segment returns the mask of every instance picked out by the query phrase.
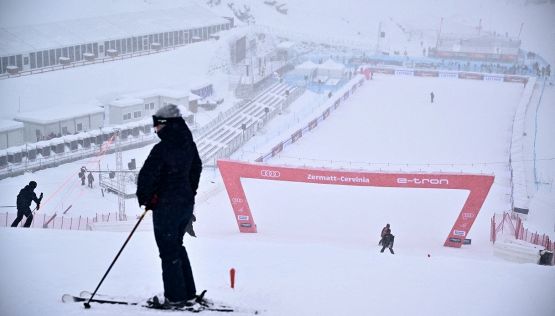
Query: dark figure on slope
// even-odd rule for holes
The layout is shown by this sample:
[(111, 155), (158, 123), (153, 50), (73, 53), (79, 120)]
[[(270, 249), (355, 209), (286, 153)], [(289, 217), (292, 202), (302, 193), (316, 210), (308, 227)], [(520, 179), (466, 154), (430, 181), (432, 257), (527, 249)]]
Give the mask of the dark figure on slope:
[(94, 176), (93, 177), (92, 172), (89, 172), (88, 177), (87, 175), (88, 184), (89, 188), (93, 188)]
[(151, 151), (139, 173), (136, 193), (139, 204), (144, 206), (153, 212), (153, 221), (154, 233), (162, 264), (162, 274), (164, 286), (164, 297), (153, 296), (148, 303), (159, 308), (173, 308), (185, 306), (197, 299), (195, 283), (187, 252), (183, 244), (183, 239), (187, 225), (192, 217), (202, 166), (196, 145), (193, 140), (192, 135), (181, 115), (177, 106), (170, 104), (159, 109), (153, 117), (153, 125), (161, 141), (153, 147)]
[(382, 229), (381, 234), (380, 238), (381, 236), (380, 242), (379, 240), (379, 245), (382, 245), (384, 236), (387, 234), (391, 233), (390, 226), (390, 224), (385, 224), (387, 225), (383, 228)]
[(389, 248), (390, 251), (393, 255), (394, 253), (393, 249), (394, 237), (391, 233), (390, 224), (387, 224), (382, 230), (381, 235), (381, 239), (379, 243), (382, 247), (381, 251), (380, 252), (384, 253), (385, 248)]
[(435, 96), (433, 92), (430, 93), (430, 98), (432, 104), (434, 102), (434, 98)]
[(25, 222), (23, 227), (30, 227), (33, 219), (33, 215), (30, 208), (32, 201), (36, 202), (36, 210), (39, 210), (41, 201), (43, 197), (43, 192), (38, 199), (34, 191), (38, 184), (34, 181), (30, 181), (28, 185), (21, 189), (17, 197), (17, 216), (13, 223), (12, 223), (11, 227), (17, 227), (24, 215), (27, 218)]

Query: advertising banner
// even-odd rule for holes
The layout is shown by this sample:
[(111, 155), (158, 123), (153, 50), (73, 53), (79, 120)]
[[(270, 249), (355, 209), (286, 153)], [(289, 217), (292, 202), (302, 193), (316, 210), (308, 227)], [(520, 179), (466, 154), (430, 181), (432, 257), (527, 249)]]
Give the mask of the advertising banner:
[(479, 73), (459, 72), (459, 78), (462, 79), (468, 79), (481, 80), (483, 79), (483, 75)]
[(414, 76), (427, 77), (437, 77), (439, 76), (438, 71), (422, 70), (415, 70), (414, 72)]
[(504, 81), (504, 76), (502, 75), (484, 75), (483, 78), (484, 81), (500, 81), (498, 82)]
[(412, 76), (414, 75), (414, 71), (413, 70), (399, 69), (397, 70), (395, 70), (395, 75), (405, 75)]
[(439, 77), (444, 78), (457, 78), (459, 77), (457, 72), (441, 71), (439, 71)]
[(332, 169), (298, 167), (276, 166), (264, 164), (257, 164), (226, 160), (218, 160), (217, 164), (224, 182), (234, 212), (236, 217), (240, 232), (256, 233), (257, 229), (252, 213), (247, 201), (241, 182), (241, 178), (310, 183), (357, 186), (444, 189), (460, 189), (469, 191), (469, 195), (453, 225), (447, 235), (444, 246), (460, 248), (483, 204), (493, 183), (494, 176), (490, 175), (432, 173), (392, 173), (336, 170)]
[(527, 83), (528, 79), (526, 77), (520, 76), (515, 76), (507, 75), (504, 77), (504, 81), (507, 82), (514, 82), (523, 83)]
[(370, 68), (370, 71), (373, 73), (392, 74), (395, 74), (395, 70), (390, 68)]
[(302, 129), (299, 129), (299, 130), (292, 134), (291, 139), (293, 143), (297, 141), (298, 139), (302, 137)]

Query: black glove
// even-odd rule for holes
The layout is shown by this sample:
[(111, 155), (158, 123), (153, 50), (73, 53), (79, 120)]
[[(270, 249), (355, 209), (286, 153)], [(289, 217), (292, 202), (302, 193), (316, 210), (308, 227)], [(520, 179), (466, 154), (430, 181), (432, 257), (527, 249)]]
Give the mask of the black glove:
[(36, 208), (37, 212), (40, 208), (40, 204), (37, 204)]

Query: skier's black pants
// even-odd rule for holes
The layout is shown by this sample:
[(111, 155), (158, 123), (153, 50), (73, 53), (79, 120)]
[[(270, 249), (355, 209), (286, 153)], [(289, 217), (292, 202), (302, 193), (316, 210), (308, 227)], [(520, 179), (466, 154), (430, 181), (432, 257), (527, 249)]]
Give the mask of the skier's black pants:
[(31, 223), (32, 223), (33, 217), (31, 210), (28, 208), (23, 210), (19, 209), (18, 208), (17, 216), (13, 223), (12, 222), (11, 227), (17, 227), (24, 215), (26, 218), (26, 220), (23, 226), (24, 227), (30, 227)]
[(381, 250), (382, 251), (379, 251), (383, 253), (386, 248), (388, 248), (393, 255), (394, 253), (393, 249), (384, 245)]
[(162, 263), (162, 274), (164, 286), (164, 294), (167, 299), (174, 302), (191, 299), (196, 296), (196, 291), (195, 284), (191, 267), (187, 252), (183, 244), (183, 238), (185, 233), (185, 229), (192, 215), (193, 207), (175, 209), (159, 208), (153, 211), (153, 220), (155, 237)]

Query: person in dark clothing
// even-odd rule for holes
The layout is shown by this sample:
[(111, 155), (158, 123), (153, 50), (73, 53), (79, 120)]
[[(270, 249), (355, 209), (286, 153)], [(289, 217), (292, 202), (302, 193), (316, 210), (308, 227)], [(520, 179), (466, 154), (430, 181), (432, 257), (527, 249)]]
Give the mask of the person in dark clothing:
[(384, 236), (387, 234), (391, 233), (390, 226), (390, 224), (385, 224), (387, 225), (383, 228), (382, 229), (381, 234), (381, 238), (379, 242), (379, 245), (382, 245)]
[(30, 227), (33, 219), (33, 215), (30, 208), (32, 201), (36, 202), (36, 210), (39, 210), (41, 201), (43, 197), (43, 192), (38, 199), (34, 191), (38, 184), (34, 181), (30, 181), (28, 185), (21, 189), (17, 197), (17, 217), (11, 225), (11, 227), (17, 227), (24, 215), (27, 218), (25, 222), (23, 227)]
[(435, 102), (434, 101), (434, 98), (435, 96), (433, 92), (430, 93), (431, 103)]
[(140, 205), (153, 212), (153, 220), (154, 234), (162, 264), (162, 275), (164, 286), (164, 297), (155, 296), (148, 300), (149, 304), (162, 308), (174, 308), (191, 304), (192, 300), (198, 300), (193, 274), (187, 252), (183, 244), (183, 239), (187, 225), (192, 218), (196, 195), (202, 169), (202, 165), (195, 142), (190, 131), (182, 117), (177, 106), (170, 104), (159, 109), (153, 117), (153, 125), (161, 141), (154, 146), (139, 173), (136, 194)]
[(394, 235), (392, 235), (389, 231), (382, 239), (382, 248), (380, 252), (383, 253), (385, 249), (385, 248), (389, 248), (391, 254), (394, 254), (393, 248), (394, 240)]
[(92, 172), (89, 172), (88, 177), (87, 175), (88, 185), (90, 188), (93, 188), (94, 176), (93, 177)]
[(81, 185), (85, 185), (86, 173), (86, 169), (83, 165), (83, 168), (82, 166), (79, 173), (79, 177), (81, 180)]

